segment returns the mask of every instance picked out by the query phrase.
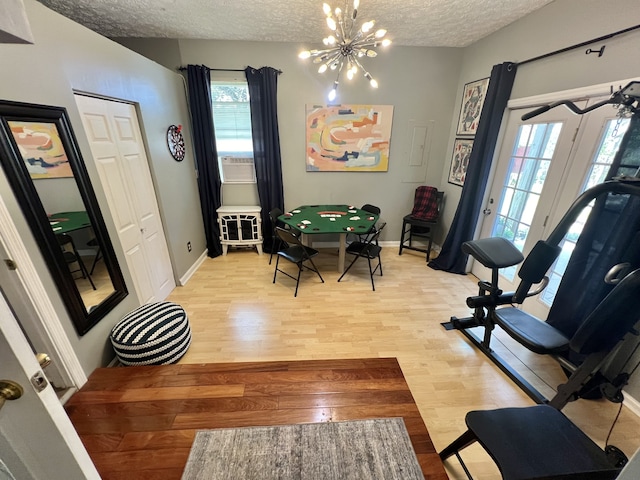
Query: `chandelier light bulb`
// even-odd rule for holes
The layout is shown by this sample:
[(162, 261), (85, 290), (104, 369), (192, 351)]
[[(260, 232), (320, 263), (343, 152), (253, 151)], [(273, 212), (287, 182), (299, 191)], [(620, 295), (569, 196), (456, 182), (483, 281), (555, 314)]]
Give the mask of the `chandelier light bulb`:
[(323, 40), (324, 49), (301, 52), (298, 56), (302, 59), (313, 58), (313, 63), (319, 64), (318, 73), (324, 73), (328, 70), (337, 71), (333, 88), (329, 94), (329, 100), (334, 100), (337, 95), (339, 80), (344, 69), (349, 80), (354, 79), (359, 69), (373, 88), (378, 88), (378, 83), (367, 71), (361, 62), (366, 58), (373, 58), (377, 56), (377, 47), (390, 45), (391, 41), (384, 36), (388, 33), (385, 29), (378, 29), (374, 32), (375, 20), (366, 21), (360, 25), (356, 21), (360, 0), (353, 0), (353, 8), (349, 4), (349, 0), (345, 0), (343, 9), (338, 7), (333, 10), (328, 3), (323, 3), (323, 10), (328, 28), (333, 32)]
[(361, 28), (361, 31), (364, 33), (368, 33), (373, 27), (375, 23), (376, 22), (372, 20), (364, 23), (363, 24)]
[(328, 95), (328, 100), (330, 101), (334, 101), (337, 95), (337, 91), (335, 87), (334, 89), (331, 90)]

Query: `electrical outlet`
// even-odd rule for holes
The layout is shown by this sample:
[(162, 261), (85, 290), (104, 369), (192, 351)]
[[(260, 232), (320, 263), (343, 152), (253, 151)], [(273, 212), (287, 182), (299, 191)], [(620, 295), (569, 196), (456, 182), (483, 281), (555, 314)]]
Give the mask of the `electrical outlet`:
[(191, 252), (192, 250), (191, 242), (187, 242), (187, 246), (188, 252)]

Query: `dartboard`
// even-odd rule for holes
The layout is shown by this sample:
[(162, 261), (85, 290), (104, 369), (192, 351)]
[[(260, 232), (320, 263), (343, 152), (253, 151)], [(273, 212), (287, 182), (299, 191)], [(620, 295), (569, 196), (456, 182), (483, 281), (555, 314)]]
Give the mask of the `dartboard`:
[(169, 150), (171, 154), (176, 161), (182, 161), (185, 156), (185, 145), (183, 136), (181, 132), (181, 126), (172, 125), (168, 128), (167, 135), (167, 142)]

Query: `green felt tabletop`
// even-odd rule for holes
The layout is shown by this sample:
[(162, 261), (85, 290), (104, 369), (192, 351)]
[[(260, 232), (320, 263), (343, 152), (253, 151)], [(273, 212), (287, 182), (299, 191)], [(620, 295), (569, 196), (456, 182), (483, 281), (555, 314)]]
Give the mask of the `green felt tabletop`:
[(350, 233), (365, 233), (375, 224), (379, 216), (358, 208), (346, 205), (303, 205), (281, 215), (278, 219), (290, 226), (299, 230), (305, 234)]
[(91, 224), (86, 211), (73, 211), (71, 212), (59, 212), (49, 216), (49, 221), (53, 230), (57, 234), (66, 233), (83, 228), (91, 227)]

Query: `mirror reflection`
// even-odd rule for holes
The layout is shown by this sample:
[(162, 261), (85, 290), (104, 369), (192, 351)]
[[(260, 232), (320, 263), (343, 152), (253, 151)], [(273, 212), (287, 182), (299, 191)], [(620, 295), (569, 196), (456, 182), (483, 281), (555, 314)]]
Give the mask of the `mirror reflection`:
[(59, 136), (53, 123), (8, 121), (8, 123), (33, 184), (48, 217), (49, 224), (63, 253), (66, 266), (71, 273), (82, 299), (87, 312), (94, 308), (115, 291), (108, 272), (102, 259), (101, 249), (87, 212), (87, 208), (80, 194), (74, 174), (60, 142), (55, 141)]
[(127, 295), (127, 289), (89, 178), (64, 108), (0, 100), (0, 161), (21, 209), (26, 219), (78, 333), (83, 336)]

